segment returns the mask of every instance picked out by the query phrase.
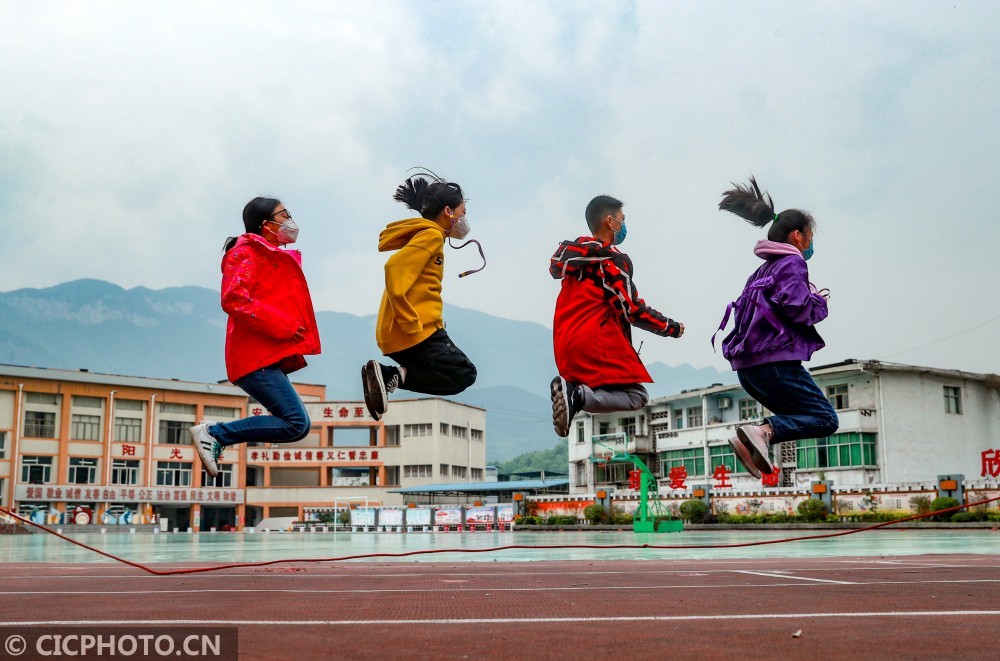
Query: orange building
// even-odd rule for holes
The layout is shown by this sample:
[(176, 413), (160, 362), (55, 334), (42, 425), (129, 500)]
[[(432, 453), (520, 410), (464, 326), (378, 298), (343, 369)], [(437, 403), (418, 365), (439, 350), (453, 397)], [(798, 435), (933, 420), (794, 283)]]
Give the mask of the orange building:
[(296, 384), (313, 424), (309, 436), (293, 444), (248, 444), (226, 449), (220, 462), (220, 473), (213, 481), (204, 473), (189, 441), (188, 428), (200, 420), (228, 421), (265, 411), (229, 382), (213, 384), (64, 370), (0, 365), (0, 504), (38, 522), (57, 524), (136, 524), (166, 521), (167, 529), (240, 528), (270, 517), (293, 516), (302, 520), (305, 508), (364, 503), (401, 504), (403, 497), (388, 490), (443, 481), (482, 481), (485, 468), (485, 410), (438, 398), (396, 400), (381, 422), (372, 420), (361, 402), (327, 402), (323, 385)]

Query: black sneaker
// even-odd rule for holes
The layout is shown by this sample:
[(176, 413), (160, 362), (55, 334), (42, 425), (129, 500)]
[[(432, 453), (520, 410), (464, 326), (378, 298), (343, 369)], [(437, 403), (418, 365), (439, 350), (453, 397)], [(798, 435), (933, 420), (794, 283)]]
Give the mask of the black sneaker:
[(368, 411), (374, 420), (379, 421), (387, 409), (388, 404), (386, 387), (383, 375), (383, 367), (374, 360), (369, 360), (363, 367), (361, 372), (365, 401)]
[(399, 368), (393, 367), (388, 367), (380, 364), (379, 366), (381, 373), (384, 386), (387, 394), (391, 394), (402, 385), (402, 374)]
[(556, 376), (550, 384), (552, 407), (553, 424), (556, 435), (560, 437), (567, 437), (572, 419), (582, 410), (583, 402), (579, 386), (569, 383), (560, 376)]

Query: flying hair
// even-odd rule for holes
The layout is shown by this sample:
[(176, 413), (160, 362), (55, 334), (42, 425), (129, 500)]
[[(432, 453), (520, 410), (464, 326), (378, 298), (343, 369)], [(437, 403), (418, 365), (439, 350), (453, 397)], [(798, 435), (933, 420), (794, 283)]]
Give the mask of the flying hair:
[(719, 209), (735, 214), (756, 227), (763, 227), (774, 221), (768, 232), (768, 240), (777, 242), (788, 243), (788, 235), (795, 230), (804, 232), (807, 228), (811, 230), (815, 229), (815, 221), (809, 213), (796, 209), (789, 209), (776, 213), (772, 198), (768, 193), (762, 192), (754, 177), (751, 174), (748, 185), (732, 183), (734, 188), (724, 192), (722, 200), (719, 204)]
[(718, 209), (734, 213), (756, 227), (763, 227), (775, 218), (774, 202), (768, 193), (762, 193), (754, 177), (751, 174), (748, 185), (732, 183), (734, 188), (723, 193), (723, 197)]
[(409, 208), (420, 213), (425, 219), (435, 219), (445, 207), (455, 208), (461, 204), (464, 199), (461, 188), (457, 183), (448, 182), (427, 168), (412, 168), (406, 172), (417, 171), (414, 175), (407, 178), (396, 190), (393, 199), (404, 204)]

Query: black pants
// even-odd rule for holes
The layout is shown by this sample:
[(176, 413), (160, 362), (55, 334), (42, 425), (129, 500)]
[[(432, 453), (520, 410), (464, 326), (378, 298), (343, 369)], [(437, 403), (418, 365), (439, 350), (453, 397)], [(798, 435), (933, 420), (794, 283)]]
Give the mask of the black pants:
[(475, 383), (477, 376), (476, 367), (462, 351), (456, 347), (444, 329), (439, 329), (425, 340), (415, 346), (387, 355), (406, 369), (405, 383), (399, 388), (409, 391), (433, 395), (454, 395), (462, 392)]

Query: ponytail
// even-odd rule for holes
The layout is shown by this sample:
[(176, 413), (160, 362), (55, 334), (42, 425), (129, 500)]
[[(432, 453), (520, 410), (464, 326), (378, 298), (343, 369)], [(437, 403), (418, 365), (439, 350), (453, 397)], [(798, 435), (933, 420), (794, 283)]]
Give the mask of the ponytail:
[[(457, 208), (464, 200), (462, 189), (458, 184), (446, 181), (429, 170), (424, 170), (405, 180), (396, 190), (393, 199), (404, 204), (409, 208), (420, 213), (424, 219), (435, 219), (446, 207)], [(430, 177), (433, 181), (429, 182), (424, 176)]]
[(815, 228), (815, 222), (811, 215), (798, 209), (789, 209), (776, 214), (771, 196), (767, 192), (762, 193), (754, 177), (750, 176), (750, 185), (731, 184), (735, 187), (723, 193), (723, 197), (718, 209), (731, 212), (757, 227), (762, 227), (774, 221), (768, 232), (768, 240), (787, 244), (787, 234), (797, 230), (802, 231)]
[[(281, 203), (279, 199), (262, 197), (254, 197), (244, 208), (242, 215), (246, 233), (255, 234), (260, 235), (263, 223), (274, 215), (274, 209)], [(239, 237), (228, 237), (224, 243), (224, 253), (232, 249), (236, 243)]]

